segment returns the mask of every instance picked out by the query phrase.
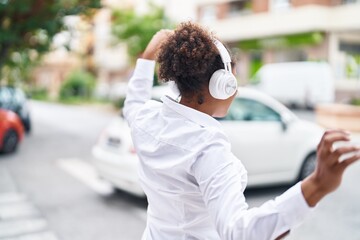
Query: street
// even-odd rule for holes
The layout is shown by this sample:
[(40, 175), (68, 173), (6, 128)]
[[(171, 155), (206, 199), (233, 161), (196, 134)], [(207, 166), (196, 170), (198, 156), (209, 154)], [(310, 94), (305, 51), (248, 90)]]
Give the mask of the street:
[[(118, 190), (113, 192), (110, 186), (96, 178), (96, 174), (91, 164), (92, 159), (91, 150), (103, 128), (115, 117), (117, 113), (94, 107), (67, 106), (33, 101), (31, 103), (33, 126), (33, 131), (24, 140), (15, 154), (5, 155), (0, 155), (0, 240), (46, 239), (53, 240), (116, 240), (120, 239), (129, 240), (141, 239), (142, 232), (146, 224), (146, 199), (139, 198)], [(357, 185), (360, 181), (360, 162), (346, 172), (342, 186), (334, 193), (324, 199), (304, 224), (293, 230), (287, 240), (314, 239), (339, 240), (337, 239), (360, 240), (360, 192)], [(275, 197), (285, 191), (290, 186), (282, 186), (264, 189), (251, 189), (245, 192), (250, 207), (259, 206), (265, 201)], [(314, 121), (314, 115), (310, 112), (299, 112), (299, 116)]]

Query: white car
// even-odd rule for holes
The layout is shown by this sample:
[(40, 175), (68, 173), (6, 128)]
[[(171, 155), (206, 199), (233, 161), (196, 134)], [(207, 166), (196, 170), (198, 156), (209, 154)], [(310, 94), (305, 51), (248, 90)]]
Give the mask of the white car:
[[(304, 178), (312, 172), (316, 163), (316, 149), (324, 130), (315, 124), (301, 120), (283, 105), (273, 98), (255, 90), (246, 88), (239, 88), (237, 96), (232, 104), (228, 114), (225, 118), (219, 120), (230, 140), (233, 153), (242, 161), (248, 172), (248, 187), (263, 186), (284, 183), (291, 183)], [(109, 182), (118, 188), (132, 193), (139, 196), (145, 196), (139, 183), (137, 172), (138, 159), (130, 135), (130, 130), (125, 120), (120, 115), (103, 131), (93, 149), (93, 154), (95, 158), (94, 165), (100, 177)], [(168, 88), (159, 87), (153, 90), (154, 99), (159, 99), (163, 94), (172, 95)]]

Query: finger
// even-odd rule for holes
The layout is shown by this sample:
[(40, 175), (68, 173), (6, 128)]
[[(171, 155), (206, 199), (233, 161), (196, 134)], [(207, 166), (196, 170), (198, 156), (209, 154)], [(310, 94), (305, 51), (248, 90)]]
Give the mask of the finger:
[(348, 167), (350, 165), (354, 163), (359, 160), (360, 160), (360, 152), (359, 152), (353, 156), (346, 159), (340, 163), (339, 162), (340, 167), (342, 167), (344, 169)]
[(164, 32), (168, 34), (170, 34), (174, 32), (174, 30), (168, 29), (163, 29)]
[(350, 139), (348, 134), (338, 132), (336, 133), (331, 133), (325, 136), (323, 140), (322, 139), (323, 145), (323, 146), (329, 149), (331, 149), (333, 144), (338, 141), (349, 141)]
[(333, 154), (338, 157), (337, 158), (344, 154), (353, 152), (358, 151), (360, 150), (360, 147), (358, 146), (343, 146), (345, 147), (340, 147), (333, 152), (332, 154)]
[(324, 134), (325, 135), (331, 134), (334, 133), (343, 133), (349, 135), (350, 135), (350, 132), (346, 131), (347, 130), (337, 129), (327, 129)]
[(174, 32), (173, 30), (167, 29), (163, 29), (158, 32), (160, 34), (168, 35)]
[(163, 29), (163, 31), (162, 29), (160, 33), (159, 31), (160, 36), (158, 37), (162, 40), (160, 41), (163, 41), (167, 39), (172, 35), (174, 31), (172, 30), (167, 29)]
[(326, 130), (323, 135), (318, 146), (319, 149), (324, 143), (325, 141), (325, 139), (334, 134), (342, 134), (349, 135), (349, 133), (342, 130), (334, 129), (329, 129), (331, 130)]

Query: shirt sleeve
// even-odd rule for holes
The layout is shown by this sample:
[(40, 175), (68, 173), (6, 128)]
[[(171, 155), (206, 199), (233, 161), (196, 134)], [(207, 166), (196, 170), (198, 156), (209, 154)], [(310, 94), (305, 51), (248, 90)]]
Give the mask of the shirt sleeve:
[(127, 93), (124, 105), (123, 112), (124, 116), (130, 126), (133, 121), (137, 112), (141, 106), (151, 98), (151, 91), (153, 83), (154, 72), (155, 66), (155, 61), (143, 59), (138, 59), (136, 65), (133, 75), (129, 81), (128, 86)]
[(299, 183), (275, 199), (267, 202), (257, 208), (248, 209), (242, 189), (244, 188), (241, 174), (235, 166), (235, 161), (239, 161), (231, 152), (229, 148), (228, 149), (221, 144), (214, 144), (203, 151), (192, 165), (192, 170), (203, 196), (204, 202), (215, 225), (221, 239), (240, 239), (257, 240), (274, 239), (296, 226), (307, 216), (311, 209), (306, 202), (301, 191), (301, 184)]

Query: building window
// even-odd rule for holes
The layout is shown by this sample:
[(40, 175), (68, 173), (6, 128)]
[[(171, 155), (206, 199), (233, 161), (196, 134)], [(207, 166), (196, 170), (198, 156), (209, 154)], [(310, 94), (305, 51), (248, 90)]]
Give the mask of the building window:
[(345, 54), (345, 64), (344, 68), (345, 72), (345, 76), (346, 78), (355, 79), (360, 79), (360, 43), (349, 43), (341, 41), (339, 45), (339, 50)]
[(199, 17), (200, 22), (207, 23), (212, 22), (216, 20), (217, 20), (217, 9), (216, 5), (206, 5), (201, 7), (199, 13), (200, 11), (200, 19)]
[(252, 12), (252, 2), (249, 0), (243, 0), (239, 1), (235, 1), (229, 2), (229, 8), (227, 16), (230, 17), (249, 14)]
[(341, 3), (344, 4), (345, 4), (360, 3), (360, 0), (342, 0)]
[(290, 8), (291, 6), (291, 0), (271, 0), (271, 9), (272, 11), (285, 10)]
[(359, 0), (342, 0), (341, 3), (344, 4), (350, 4), (360, 2)]

